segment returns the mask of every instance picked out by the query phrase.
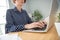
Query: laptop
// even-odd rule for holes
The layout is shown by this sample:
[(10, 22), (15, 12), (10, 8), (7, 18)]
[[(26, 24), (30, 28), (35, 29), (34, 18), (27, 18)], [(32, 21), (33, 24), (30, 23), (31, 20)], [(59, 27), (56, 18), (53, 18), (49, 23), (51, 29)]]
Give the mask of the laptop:
[(49, 16), (44, 20), (48, 23), (47, 24), (43, 29), (39, 28), (35, 28), (24, 30), (24, 32), (47, 32), (49, 28), (47, 27), (50, 27), (52, 22), (50, 24), (49, 21)]
[(58, 0), (53, 0), (52, 2), (52, 6), (49, 14), (47, 18), (47, 15), (45, 19), (44, 19), (47, 23), (47, 25), (45, 26), (46, 27), (41, 30), (40, 28), (40, 31), (38, 27), (36, 31), (35, 29), (24, 30), (24, 32), (48, 32), (49, 29), (52, 28), (53, 24), (54, 26), (55, 18), (55, 13), (56, 13), (58, 8), (57, 1)]

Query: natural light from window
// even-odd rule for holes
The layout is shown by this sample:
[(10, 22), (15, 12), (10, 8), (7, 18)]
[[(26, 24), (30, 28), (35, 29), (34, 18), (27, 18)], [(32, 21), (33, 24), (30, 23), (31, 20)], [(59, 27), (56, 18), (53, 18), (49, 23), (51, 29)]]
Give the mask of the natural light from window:
[(6, 11), (9, 7), (8, 6), (8, 0), (0, 0), (0, 35), (2, 31), (3, 35), (5, 32), (5, 27), (6, 19), (5, 21), (6, 17)]

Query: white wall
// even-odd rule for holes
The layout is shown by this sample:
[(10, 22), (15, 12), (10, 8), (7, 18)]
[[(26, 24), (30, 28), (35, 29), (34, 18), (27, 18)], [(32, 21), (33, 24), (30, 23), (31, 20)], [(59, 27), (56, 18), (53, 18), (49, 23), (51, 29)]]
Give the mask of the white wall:
[[(34, 11), (34, 10), (38, 9), (40, 11), (44, 18), (48, 16), (50, 12), (52, 4), (52, 0), (29, 0), (28, 2), (30, 3), (28, 4), (29, 6), (28, 5), (29, 13), (33, 13)], [(28, 11), (28, 10), (27, 9), (27, 11)]]

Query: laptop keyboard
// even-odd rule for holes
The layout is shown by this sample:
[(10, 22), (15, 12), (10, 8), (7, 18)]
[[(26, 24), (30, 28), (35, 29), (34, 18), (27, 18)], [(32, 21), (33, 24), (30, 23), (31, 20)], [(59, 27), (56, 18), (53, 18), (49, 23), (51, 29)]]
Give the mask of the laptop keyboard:
[(44, 31), (46, 29), (47, 25), (45, 24), (43, 28), (35, 27), (36, 28), (26, 29), (24, 30), (34, 30), (38, 31), (39, 30), (43, 30)]
[(43, 28), (36, 27), (34, 28), (30, 28), (33, 30), (45, 30), (47, 26), (46, 24)]

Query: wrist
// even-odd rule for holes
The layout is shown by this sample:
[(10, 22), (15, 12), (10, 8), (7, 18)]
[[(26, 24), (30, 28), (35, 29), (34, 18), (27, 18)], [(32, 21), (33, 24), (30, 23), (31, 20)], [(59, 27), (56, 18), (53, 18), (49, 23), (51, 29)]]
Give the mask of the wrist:
[(25, 29), (29, 29), (29, 24), (25, 24), (27, 25), (24, 25)]

